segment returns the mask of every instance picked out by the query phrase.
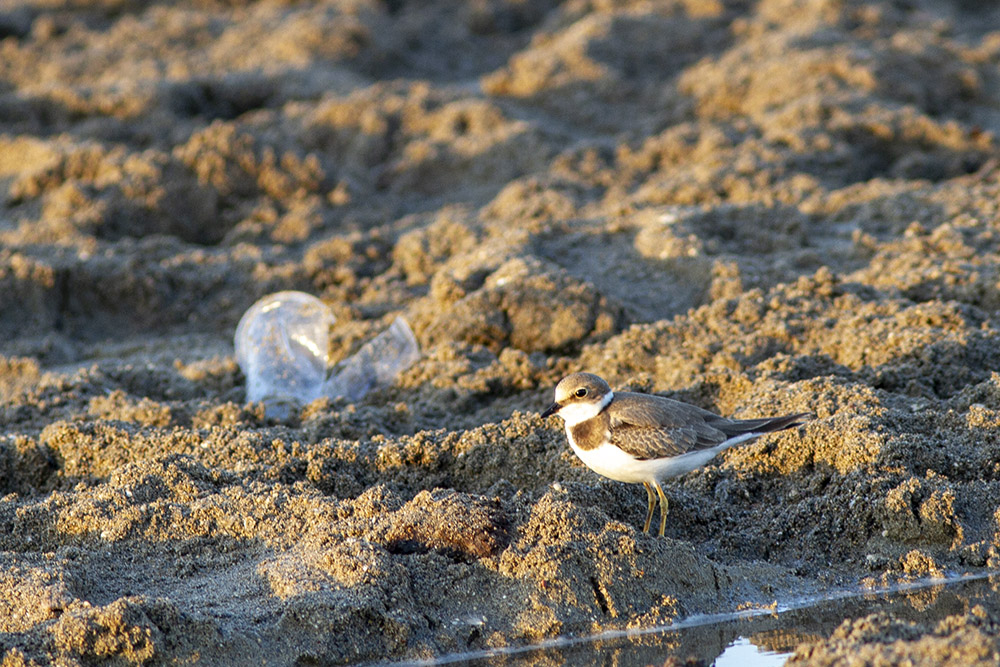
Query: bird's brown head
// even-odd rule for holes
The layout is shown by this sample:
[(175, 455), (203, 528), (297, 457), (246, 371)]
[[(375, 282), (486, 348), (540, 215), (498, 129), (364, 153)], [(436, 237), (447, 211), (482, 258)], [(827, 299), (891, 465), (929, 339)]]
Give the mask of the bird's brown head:
[(589, 373), (579, 372), (565, 377), (557, 385), (555, 389), (555, 401), (540, 415), (544, 418), (554, 415), (558, 415), (564, 419), (569, 426), (591, 418), (600, 413), (610, 402), (613, 398), (613, 393), (607, 382), (599, 376)]

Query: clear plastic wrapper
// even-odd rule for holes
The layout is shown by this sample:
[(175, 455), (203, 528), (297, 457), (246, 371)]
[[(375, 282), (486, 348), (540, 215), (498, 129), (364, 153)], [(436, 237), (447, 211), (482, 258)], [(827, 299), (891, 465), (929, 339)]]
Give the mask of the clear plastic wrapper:
[(234, 339), (237, 361), (246, 377), (247, 402), (263, 402), (266, 416), (284, 420), (296, 409), (322, 396), (336, 397), (343, 396), (352, 401), (359, 400), (376, 387), (391, 384), (395, 377), (419, 359), (419, 348), (411, 329), (403, 318), (397, 318), (392, 325), (334, 368), (329, 368), (328, 339), (335, 317), (327, 306), (317, 298), (302, 292), (286, 291), (268, 295), (257, 302), (241, 317)]
[(353, 401), (359, 400), (374, 388), (391, 384), (398, 373), (415, 363), (419, 357), (419, 347), (411, 329), (403, 318), (398, 317), (389, 328), (368, 342), (353, 355), (337, 365), (332, 375), (324, 385), (323, 393), (328, 396), (344, 396)]

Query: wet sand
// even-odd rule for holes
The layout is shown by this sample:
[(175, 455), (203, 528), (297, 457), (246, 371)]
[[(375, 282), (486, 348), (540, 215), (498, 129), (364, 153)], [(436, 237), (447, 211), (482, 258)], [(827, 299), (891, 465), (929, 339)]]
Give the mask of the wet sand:
[[(837, 587), (866, 586), (1000, 567), (1000, 149), (1000, 12), (990, 2), (729, 1), (475, 3), (0, 0), (0, 648), (5, 664), (346, 663), (412, 659), (669, 622), (686, 616), (760, 606)], [(663, 540), (642, 534), (644, 490), (601, 479), (574, 460), (557, 419), (539, 419), (559, 378), (578, 369), (602, 374), (617, 388), (656, 392), (739, 418), (808, 411), (816, 418), (799, 429), (767, 436), (667, 485), (672, 508)], [(402, 315), (412, 324), (424, 356), (391, 387), (355, 403), (321, 399), (280, 424), (244, 401), (244, 380), (231, 350), (235, 323), (256, 298), (287, 288), (316, 294), (334, 309), (331, 355), (340, 360)], [(998, 646), (1000, 610), (979, 607), (937, 625), (867, 617), (795, 649), (798, 664), (829, 664), (848, 654), (868, 665), (888, 655), (933, 664), (947, 645), (986, 655)]]

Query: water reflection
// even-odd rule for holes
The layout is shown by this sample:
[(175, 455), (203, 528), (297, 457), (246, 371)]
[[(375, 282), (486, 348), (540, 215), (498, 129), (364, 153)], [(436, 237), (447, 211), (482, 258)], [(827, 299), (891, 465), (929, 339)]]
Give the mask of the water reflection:
[(778, 651), (766, 649), (756, 645), (747, 638), (741, 636), (724, 649), (724, 650), (714, 661), (714, 667), (779, 667), (785, 663), (791, 654), (791, 650)]
[(600, 665), (618, 667), (638, 665), (689, 664), (753, 667), (774, 667), (783, 664), (799, 644), (826, 638), (843, 622), (878, 612), (884, 612), (900, 620), (930, 620), (963, 613), (976, 603), (995, 607), (1000, 601), (1000, 579), (996, 572), (941, 579), (923, 580), (873, 591), (837, 591), (824, 596), (795, 600), (775, 608), (690, 617), (670, 626), (627, 632), (614, 632), (588, 638), (558, 638), (540, 645), (446, 656), (434, 661), (407, 664), (436, 664), (488, 666), (541, 665), (555, 667), (566, 665)]

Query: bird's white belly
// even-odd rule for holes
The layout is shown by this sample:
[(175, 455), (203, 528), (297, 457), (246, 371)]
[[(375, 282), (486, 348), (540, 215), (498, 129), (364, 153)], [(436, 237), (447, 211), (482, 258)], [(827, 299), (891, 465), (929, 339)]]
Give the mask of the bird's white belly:
[(669, 458), (640, 460), (609, 444), (605, 444), (590, 450), (584, 450), (576, 446), (570, 437), (570, 444), (575, 454), (590, 468), (600, 474), (613, 480), (630, 483), (651, 483), (684, 474), (705, 465), (719, 452), (735, 443), (724, 443), (714, 448), (696, 451)]

